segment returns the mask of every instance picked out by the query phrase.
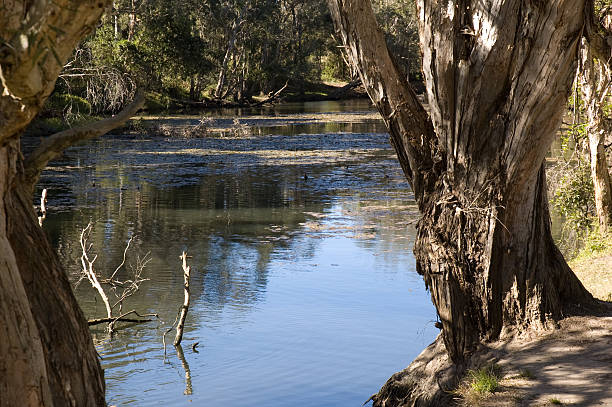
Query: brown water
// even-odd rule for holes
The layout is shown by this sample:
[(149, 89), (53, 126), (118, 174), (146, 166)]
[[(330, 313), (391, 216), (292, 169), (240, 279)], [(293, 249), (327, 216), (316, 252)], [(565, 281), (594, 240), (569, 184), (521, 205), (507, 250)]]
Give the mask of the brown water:
[[(111, 339), (102, 326), (91, 330), (106, 373), (108, 403), (118, 405), (308, 406), (360, 406), (394, 372), (406, 366), (438, 334), (433, 325), (435, 313), (421, 279), (415, 272), (412, 251), (416, 210), (410, 188), (403, 177), (381, 123), (374, 119), (368, 101), (300, 103), (261, 111), (214, 113), (216, 124), (231, 126), (236, 115), (249, 126), (249, 135), (234, 136), (226, 131), (195, 139), (153, 137), (146, 134), (114, 136), (73, 148), (44, 173), (39, 186), (49, 188), (49, 215), (45, 226), (74, 280), (78, 279), (79, 231), (91, 220), (95, 222), (93, 249), (99, 256), (95, 264), (99, 271), (109, 273), (120, 263), (126, 241), (133, 235), (135, 251), (128, 256), (128, 266), (148, 251), (152, 259), (144, 271), (147, 280), (123, 308), (158, 313), (161, 321), (123, 326)], [(161, 336), (174, 319), (183, 299), (179, 254), (187, 249), (192, 270), (192, 304), (187, 319), (182, 354), (170, 345), (165, 358)], [(104, 316), (104, 307), (92, 289), (83, 281), (75, 291), (88, 318)], [(166, 122), (172, 125), (196, 124), (199, 118), (183, 117)]]

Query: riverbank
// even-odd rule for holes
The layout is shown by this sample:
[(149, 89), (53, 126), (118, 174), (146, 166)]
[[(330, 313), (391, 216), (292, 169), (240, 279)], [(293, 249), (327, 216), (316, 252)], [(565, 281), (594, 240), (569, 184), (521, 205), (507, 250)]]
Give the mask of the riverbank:
[(571, 262), (572, 268), (588, 290), (598, 299), (608, 301), (599, 315), (571, 317), (561, 321), (558, 329), (535, 336), (514, 338), (507, 342), (501, 341), (492, 345), (488, 355), (482, 359), (495, 364), (499, 373), (499, 390), (491, 394), (483, 395), (473, 390), (469, 383), (463, 383), (459, 405), (486, 407), (513, 406), (552, 406), (556, 405), (577, 406), (612, 406), (612, 355), (610, 351), (612, 342), (612, 252), (604, 252), (588, 256), (584, 255)]
[[(264, 108), (274, 109), (278, 105), (310, 102), (333, 101), (348, 101), (354, 99), (367, 99), (367, 93), (361, 84), (338, 82), (307, 83), (303, 88), (299, 89), (289, 86), (273, 98), (268, 95), (255, 96), (252, 100), (239, 102), (205, 99), (197, 101), (182, 99), (163, 93), (150, 91), (146, 93), (145, 105), (139, 115), (150, 118), (168, 117), (180, 115), (188, 115), (202, 117), (208, 116), (222, 110), (233, 109), (247, 112), (253, 110)], [(56, 95), (50, 97), (43, 110), (37, 118), (33, 120), (26, 130), (25, 136), (38, 137), (44, 137), (70, 128), (85, 125), (103, 119), (101, 115), (91, 114), (91, 107), (87, 101), (81, 98), (68, 95)], [(133, 128), (128, 125), (110, 132), (121, 133), (132, 130), (142, 131), (142, 128)], [(243, 115), (237, 110), (236, 115)]]

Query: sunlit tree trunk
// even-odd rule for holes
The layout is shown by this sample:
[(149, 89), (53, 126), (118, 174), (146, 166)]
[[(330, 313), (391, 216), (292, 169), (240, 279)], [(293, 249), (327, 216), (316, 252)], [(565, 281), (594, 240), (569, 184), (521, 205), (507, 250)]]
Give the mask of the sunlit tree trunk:
[(586, 40), (581, 51), (582, 70), (579, 76), (581, 80), (580, 87), (585, 105), (587, 120), (587, 133), (589, 145), (591, 176), (594, 187), (596, 210), (600, 231), (607, 232), (612, 225), (612, 187), (604, 145), (606, 137), (612, 130), (611, 120), (606, 115), (603, 108), (610, 99), (611, 72), (610, 67), (594, 57)]
[(224, 90), (226, 84), (228, 71), (230, 62), (234, 57), (236, 49), (236, 43), (238, 35), (244, 22), (244, 15), (246, 11), (246, 5), (240, 13), (240, 14), (234, 21), (230, 32), (229, 33), (228, 41), (226, 50), (219, 73), (217, 83), (214, 94), (214, 98), (220, 99), (224, 98), (227, 94)]
[[(430, 112), (428, 117), (388, 52), (382, 33), (378, 30), (369, 0), (328, 0), (339, 34), (371, 97), (387, 124), (402, 167), (411, 182), (421, 214), (415, 246), (418, 272), (423, 275), (442, 324), (441, 338), (453, 364), (459, 372), (482, 341), (496, 339), (503, 333), (529, 328), (544, 329), (563, 316), (577, 304), (590, 305), (593, 299), (567, 265), (551, 237), (544, 165), (544, 158), (559, 126), (575, 70), (584, 14), (584, 1), (566, 0), (535, 2), (515, 0), (479, 1), (418, 0), (417, 7), (424, 73)], [(392, 390), (375, 397), (375, 404), (400, 403), (392, 397), (411, 395), (408, 399), (438, 397), (442, 392), (435, 382), (427, 395), (413, 393), (414, 383), (405, 386), (405, 393)]]

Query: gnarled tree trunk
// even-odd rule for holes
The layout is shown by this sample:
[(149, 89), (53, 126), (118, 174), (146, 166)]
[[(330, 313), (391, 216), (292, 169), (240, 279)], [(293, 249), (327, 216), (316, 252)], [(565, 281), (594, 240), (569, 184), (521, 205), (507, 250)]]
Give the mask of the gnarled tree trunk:
[(84, 318), (70, 288), (66, 275), (38, 223), (32, 207), (32, 183), (38, 176), (26, 178), (23, 160), (19, 147), (19, 135), (37, 113), (52, 90), (61, 68), (81, 38), (91, 31), (110, 1), (104, 0), (75, 2), (68, 0), (26, 2), (18, 0), (3, 1), (0, 17), (0, 292), (0, 327), (3, 339), (0, 348), (0, 406), (105, 406), (103, 373)]
[[(588, 305), (594, 301), (570, 269), (552, 240), (546, 194), (544, 158), (559, 126), (572, 81), (583, 23), (584, 1), (564, 0), (541, 2), (518, 0), (417, 0), (419, 28), (430, 117), (426, 115), (404, 78), (399, 74), (377, 27), (369, 0), (328, 0), (339, 34), (370, 95), (387, 124), (401, 164), (413, 188), (421, 214), (415, 248), (418, 272), (423, 275), (442, 323), (441, 339), (452, 363), (445, 364), (459, 374), (480, 342), (498, 338), (502, 332), (528, 328), (544, 328), (562, 317), (575, 305)], [(404, 380), (404, 389), (400, 390), (391, 383), (374, 399), (377, 405), (410, 404), (416, 400), (440, 397), (443, 392), (433, 380), (434, 388), (415, 391), (415, 380)], [(413, 379), (427, 370), (425, 361), (420, 358), (420, 372), (413, 371)]]
[(1, 257), (0, 266), (0, 327), (2, 339), (0, 345), (0, 406), (53, 406), (48, 372), (38, 328), (32, 313), (22, 280), (17, 260), (8, 236), (7, 205), (11, 199), (10, 187), (15, 177), (16, 161), (18, 145), (15, 141), (0, 147), (0, 253)]

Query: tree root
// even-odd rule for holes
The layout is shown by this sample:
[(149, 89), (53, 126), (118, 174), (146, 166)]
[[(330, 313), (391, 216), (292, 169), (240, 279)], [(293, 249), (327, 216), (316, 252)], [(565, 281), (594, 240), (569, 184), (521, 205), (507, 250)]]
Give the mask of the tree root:
[(378, 392), (369, 399), (373, 401), (373, 407), (392, 407), (435, 406), (452, 406), (454, 402), (452, 391), (456, 386), (464, 370), (454, 365), (448, 355), (440, 334), (436, 340), (425, 349), (406, 369), (393, 375)]

